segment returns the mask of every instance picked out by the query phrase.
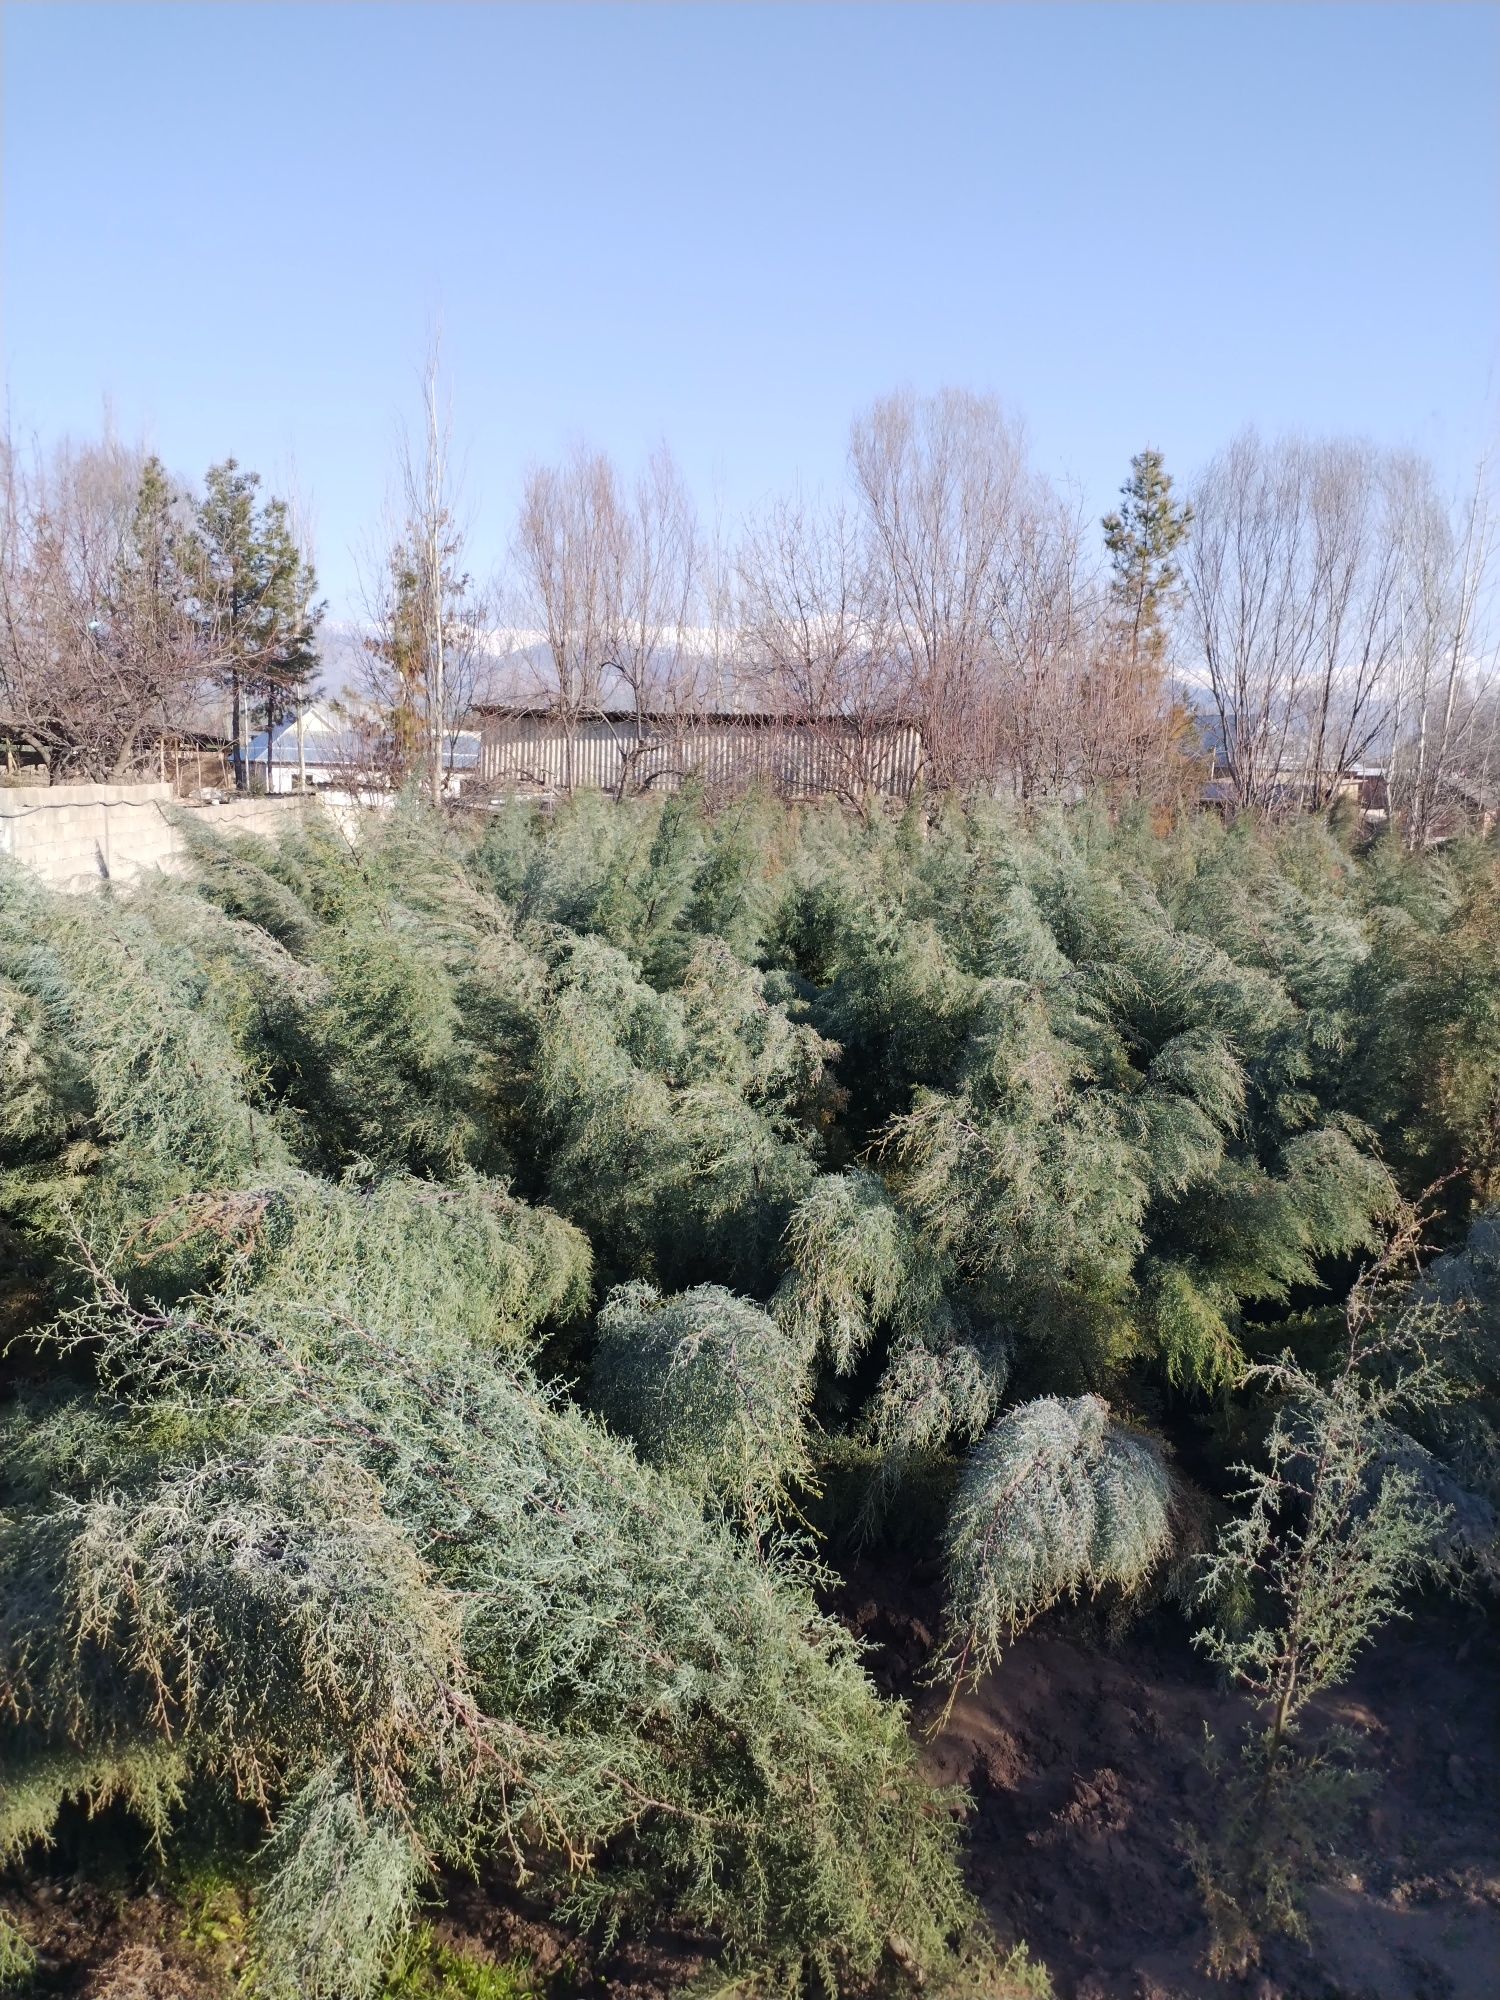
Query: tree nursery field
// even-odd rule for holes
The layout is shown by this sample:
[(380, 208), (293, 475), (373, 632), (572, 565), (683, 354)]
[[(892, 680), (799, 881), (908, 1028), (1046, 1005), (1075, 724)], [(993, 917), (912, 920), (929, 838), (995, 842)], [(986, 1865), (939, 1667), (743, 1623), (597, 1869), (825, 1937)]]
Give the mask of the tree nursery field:
[(1461, 840), (1413, 854), (1312, 817), (1282, 825), (944, 801), (881, 815), (683, 796), (443, 817), (410, 797), (352, 843), (312, 812), (275, 846), (197, 834), (190, 873), (72, 897), (0, 875), (0, 1991), (325, 2000), (689, 1995), (1409, 1996), (1489, 1993), (1500, 1941), (1491, 1736), (1500, 1472), (1500, 850)]

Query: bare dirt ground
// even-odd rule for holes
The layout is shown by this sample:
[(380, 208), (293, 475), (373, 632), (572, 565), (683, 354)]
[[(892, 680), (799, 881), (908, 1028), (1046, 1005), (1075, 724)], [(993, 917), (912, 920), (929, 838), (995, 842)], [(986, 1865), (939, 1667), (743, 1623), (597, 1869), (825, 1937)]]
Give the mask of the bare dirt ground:
[[(942, 1700), (919, 1685), (938, 1607), (922, 1573), (888, 1568), (853, 1579), (840, 1609), (870, 1648), (869, 1667), (883, 1687), (910, 1700), (932, 1779), (964, 1788), (971, 1881), (1004, 1942), (1025, 1940), (1049, 1969), (1062, 2000), (1500, 2000), (1500, 1636), (1494, 1620), (1435, 1602), (1417, 1622), (1387, 1631), (1355, 1680), (1323, 1713), (1363, 1732), (1382, 1782), (1356, 1853), (1339, 1879), (1311, 1894), (1309, 1940), (1271, 1942), (1260, 1967), (1241, 1982), (1212, 1982), (1201, 1969), (1208, 1934), (1176, 1828), (1211, 1805), (1211, 1785), (1200, 1754), (1205, 1724), (1230, 1746), (1244, 1711), (1189, 1648), (1181, 1625), (1165, 1615), (1108, 1651), (1086, 1619), (1056, 1618), (1018, 1643), (984, 1685), (961, 1696), (934, 1735)], [(243, 1923), (232, 1904), (190, 1909), (121, 1875), (113, 1885), (79, 1877), (60, 1860), (0, 1892), (44, 1956), (37, 1993), (77, 2000), (205, 2000), (232, 1992)], [(523, 1953), (549, 2000), (668, 2000), (703, 1962), (703, 1940), (642, 1939), (602, 1961), (486, 1886), (456, 1885), (440, 1933), (502, 1957)]]
[[(24, 1990), (24, 2000), (240, 2000), (247, 1957), (243, 1897), (223, 1892), (204, 1905), (118, 1881), (103, 1884), (65, 1868), (39, 1869), (0, 1885), (0, 1907), (19, 1923), (39, 1955), (38, 1971)], [(606, 1957), (588, 1951), (558, 1926), (526, 1911), (511, 1894), (462, 1880), (451, 1884), (447, 1908), (435, 1915), (434, 1930), (441, 1943), (480, 1960), (519, 1961), (526, 1971), (516, 1988), (538, 2000), (672, 2000), (703, 1967), (709, 1954), (706, 1940), (666, 1935), (629, 1939)]]
[[(1209, 1933), (1176, 1835), (1179, 1824), (1210, 1809), (1211, 1783), (1201, 1755), (1205, 1726), (1231, 1748), (1245, 1711), (1191, 1650), (1181, 1624), (1167, 1616), (1108, 1652), (1082, 1620), (1056, 1619), (1020, 1641), (981, 1688), (962, 1695), (923, 1753), (933, 1779), (967, 1788), (971, 1881), (1003, 1940), (1025, 1939), (1051, 1970), (1059, 2000), (1194, 2000), (1242, 1994), (1253, 2000), (1500, 2000), (1500, 1734), (1496, 1733), (1500, 1646), (1494, 1623), (1434, 1601), (1418, 1623), (1388, 1629), (1351, 1685), (1322, 1706), (1322, 1718), (1362, 1731), (1381, 1782), (1359, 1845), (1342, 1877), (1309, 1896), (1309, 1940), (1269, 1943), (1261, 1966), (1244, 1981), (1215, 1982), (1201, 1971)], [(871, 1668), (887, 1690), (912, 1698), (919, 1735), (941, 1715), (942, 1701), (919, 1686), (937, 1599), (910, 1577), (898, 1592), (885, 1571), (881, 1596), (853, 1584), (844, 1614), (873, 1648)]]

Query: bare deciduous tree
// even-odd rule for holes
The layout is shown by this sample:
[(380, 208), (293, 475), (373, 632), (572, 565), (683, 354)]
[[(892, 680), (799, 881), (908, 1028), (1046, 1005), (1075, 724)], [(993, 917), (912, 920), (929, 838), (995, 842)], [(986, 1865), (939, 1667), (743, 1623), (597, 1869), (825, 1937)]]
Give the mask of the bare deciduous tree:
[(571, 791), (575, 781), (575, 743), (581, 721), (602, 712), (607, 670), (620, 653), (620, 581), (624, 558), (624, 507), (615, 470), (607, 456), (579, 446), (561, 467), (534, 466), (527, 475), (514, 547), (524, 622), (540, 632), (542, 657), (535, 674), (537, 696), (555, 716), (565, 735), (564, 784)]
[(816, 740), (831, 789), (863, 809), (880, 782), (891, 727), (905, 717), (906, 688), (887, 626), (886, 599), (879, 553), (862, 521), (845, 505), (818, 506), (799, 495), (777, 501), (748, 530), (739, 551), (739, 628), (744, 676), (766, 710)]
[(1416, 839), (1423, 839), (1480, 690), (1478, 632), (1492, 545), (1482, 479), (1456, 530), (1434, 494), (1430, 469), (1418, 458), (1352, 441), (1287, 439), (1268, 445), (1248, 431), (1210, 464), (1198, 485), (1187, 565), (1189, 635), (1206, 674), (1229, 775), (1242, 805), (1326, 807), (1347, 775), (1367, 757), (1389, 752), (1393, 793)]
[(1306, 581), (1307, 527), (1310, 503), (1307, 456), (1298, 444), (1266, 446), (1254, 431), (1245, 431), (1204, 470), (1193, 496), (1194, 517), (1185, 566), (1190, 632), (1206, 675), (1227, 767), (1241, 805), (1273, 804), (1288, 764), (1288, 749), (1314, 666), (1315, 606)]
[(671, 743), (680, 767), (683, 739), (700, 712), (700, 663), (692, 618), (699, 583), (700, 537), (693, 503), (670, 452), (663, 446), (651, 456), (616, 524), (618, 551), (614, 572), (617, 601), (608, 622), (616, 633), (613, 656), (605, 665), (620, 705), (629, 711), (628, 736), (622, 743), (620, 793), (648, 781), (665, 736)]
[(1412, 573), (1401, 616), (1401, 677), (1392, 732), (1390, 787), (1392, 809), (1402, 818), (1410, 844), (1421, 845), (1444, 827), (1445, 817), (1468, 798), (1493, 805), (1497, 723), (1500, 719), (1495, 632), (1488, 618), (1494, 582), (1495, 524), (1487, 487), (1488, 460), (1481, 460), (1472, 489), (1453, 518), (1436, 498), (1429, 479), (1421, 483), (1406, 513)]
[(1007, 535), (1029, 479), (1022, 437), (993, 400), (947, 388), (926, 399), (905, 393), (882, 399), (855, 422), (851, 435), (850, 464), (882, 560), (891, 651), (919, 714), (932, 781), (940, 786), (991, 781), (997, 764), (994, 666), (996, 618), (1007, 565)]
[(110, 441), (23, 460), (7, 434), (0, 442), (0, 718), (42, 761), (50, 777), (119, 778), (155, 761), (163, 735), (182, 727), (202, 691), (209, 667), (195, 605), (191, 501), (169, 481), (158, 460)]
[(1327, 806), (1343, 774), (1367, 756), (1391, 718), (1397, 679), (1406, 540), (1400, 505), (1409, 480), (1399, 459), (1361, 444), (1333, 439), (1310, 449), (1310, 583), (1314, 644), (1306, 726), (1307, 804), (1317, 811)]
[(1095, 677), (1091, 715), (1086, 699), (1102, 633), (1100, 580), (1085, 551), (1083, 513), (1038, 482), (1030, 480), (1011, 506), (994, 612), (994, 679), (997, 695), (999, 769), (1022, 801), (1069, 796), (1081, 783), (1091, 745), (1105, 741), (1119, 703), (1114, 685)]

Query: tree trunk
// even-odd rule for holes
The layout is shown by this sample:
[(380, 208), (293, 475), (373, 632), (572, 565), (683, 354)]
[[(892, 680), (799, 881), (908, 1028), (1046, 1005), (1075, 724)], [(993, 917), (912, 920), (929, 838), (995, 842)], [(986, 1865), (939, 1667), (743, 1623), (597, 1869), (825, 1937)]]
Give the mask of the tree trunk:
[(244, 706), (239, 671), (237, 666), (231, 672), (232, 734), (233, 739), (232, 760), (235, 789), (243, 793), (247, 788), (247, 767)]

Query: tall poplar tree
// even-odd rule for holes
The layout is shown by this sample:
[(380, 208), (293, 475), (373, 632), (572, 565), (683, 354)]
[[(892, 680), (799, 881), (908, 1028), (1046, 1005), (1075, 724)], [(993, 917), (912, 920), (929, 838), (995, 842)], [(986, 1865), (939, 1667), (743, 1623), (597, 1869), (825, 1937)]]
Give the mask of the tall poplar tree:
[(445, 507), (430, 526), (413, 516), (404, 523), (371, 598), (373, 631), (367, 643), (371, 683), (390, 720), (395, 775), (401, 782), (414, 772), (422, 772), (429, 787), (440, 788), (445, 759), (471, 690), (475, 611), (469, 574), (460, 571), (464, 536)]

